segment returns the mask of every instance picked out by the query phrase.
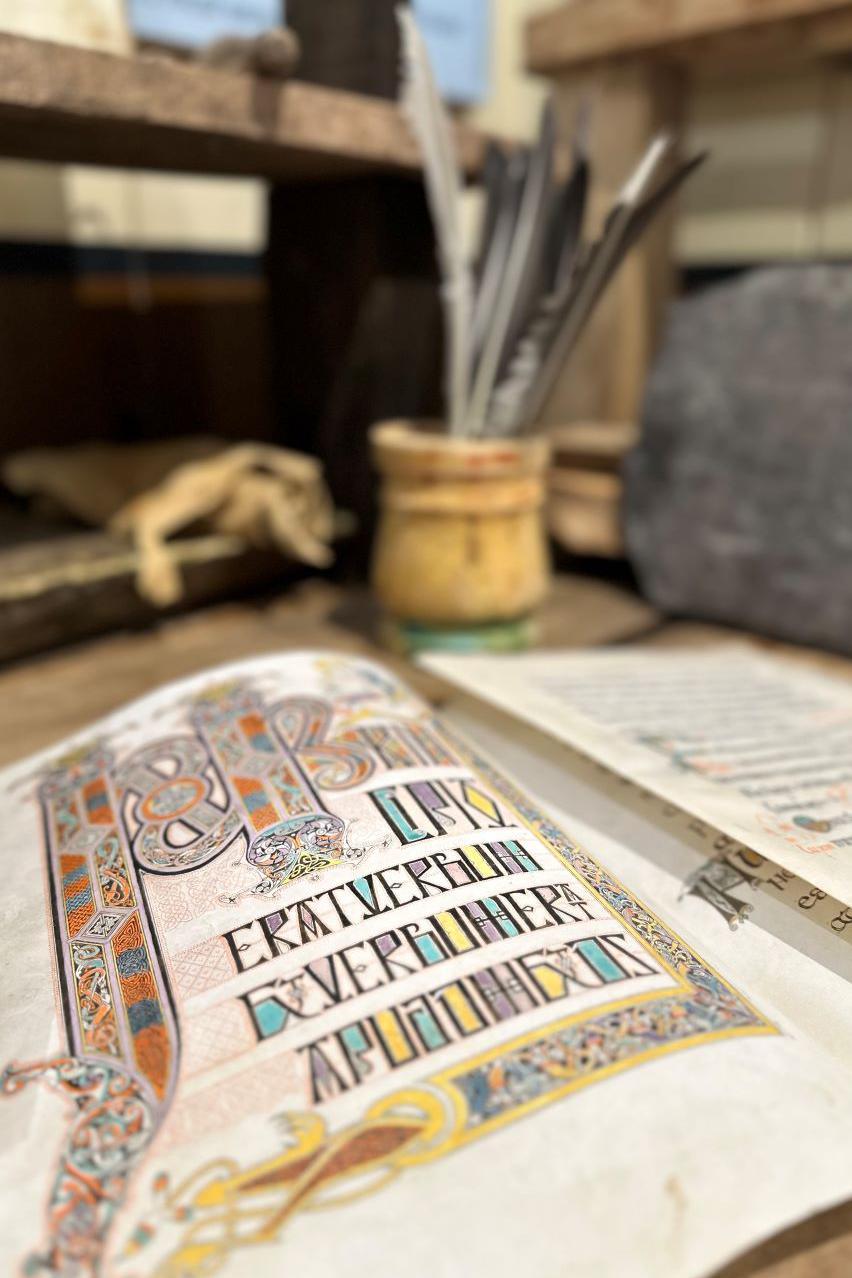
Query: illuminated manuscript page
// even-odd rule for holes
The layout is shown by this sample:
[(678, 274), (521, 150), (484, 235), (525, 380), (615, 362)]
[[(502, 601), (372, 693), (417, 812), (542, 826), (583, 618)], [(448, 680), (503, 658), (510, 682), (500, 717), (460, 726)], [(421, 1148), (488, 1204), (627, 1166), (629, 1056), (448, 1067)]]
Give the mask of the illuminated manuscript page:
[(840, 681), (736, 646), (689, 652), (619, 650), (584, 653), (539, 653), (515, 657), (431, 655), (423, 660), (435, 672), (573, 746), (666, 799), (680, 805), (845, 904), (852, 905), (852, 687)]
[(574, 841), (381, 668), (353, 658), (305, 654), (242, 663), (172, 686), (2, 777), (3, 979), (0, 1037), (5, 1062), (0, 1204), (5, 1272), (53, 1273), (63, 1278), (307, 1274), (314, 1278), (457, 1274), (686, 1277), (705, 1273), (761, 1237), (852, 1194), (849, 985), (756, 930), (737, 955), (704, 953), (686, 912), (674, 928), (658, 916), (653, 867), (642, 867), (643, 900), (620, 875), (638, 864), (616, 840), (606, 839), (606, 862)]

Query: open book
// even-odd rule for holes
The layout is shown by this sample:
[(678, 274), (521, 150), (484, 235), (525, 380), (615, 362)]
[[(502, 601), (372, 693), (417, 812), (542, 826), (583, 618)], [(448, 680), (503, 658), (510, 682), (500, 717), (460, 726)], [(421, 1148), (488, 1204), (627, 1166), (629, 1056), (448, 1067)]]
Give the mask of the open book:
[(0, 777), (4, 925), (0, 1041), (4, 1061), (0, 1166), (4, 1272), (174, 1278), (301, 1273), (317, 1278), (476, 1274), (664, 1278), (706, 1274), (766, 1235), (852, 1194), (851, 988), (839, 975), (762, 928), (741, 928), (732, 950), (726, 924), (698, 898), (672, 899), (670, 874), (629, 847), (618, 819), (600, 831), (540, 803), (503, 776), (500, 762), (519, 748), (496, 734), (490, 759), (380, 667), (356, 658), (307, 653), (245, 662), (170, 686)]

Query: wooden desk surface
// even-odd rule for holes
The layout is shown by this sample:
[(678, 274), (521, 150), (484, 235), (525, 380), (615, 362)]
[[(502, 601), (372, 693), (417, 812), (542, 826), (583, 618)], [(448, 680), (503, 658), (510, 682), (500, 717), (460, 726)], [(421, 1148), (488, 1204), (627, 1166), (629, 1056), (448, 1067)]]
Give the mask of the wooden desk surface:
[[(0, 766), (40, 750), (164, 683), (225, 662), (276, 651), (313, 647), (356, 652), (381, 658), (435, 704), (440, 704), (448, 691), (445, 684), (400, 659), (379, 651), (371, 635), (371, 613), (366, 597), (318, 581), (305, 583), (272, 602), (220, 606), (166, 621), (148, 631), (101, 638), (0, 670), (0, 704), (2, 711)], [(649, 605), (625, 589), (585, 577), (561, 577), (542, 621), (541, 646), (579, 647), (628, 641), (676, 647), (743, 638), (731, 630), (685, 623), (667, 623)], [(852, 1275), (852, 1203), (847, 1203), (791, 1228), (755, 1248), (717, 1273), (716, 1278), (846, 1278)], [(814, 663), (836, 675), (852, 678), (852, 661), (782, 645), (765, 645), (799, 660)], [(795, 1159), (796, 1133), (790, 1132), (790, 1158)], [(736, 1150), (731, 1150), (731, 1175), (737, 1175)]]
[[(378, 648), (371, 635), (373, 618), (366, 592), (348, 592), (322, 581), (308, 581), (270, 602), (230, 604), (200, 610), (140, 632), (115, 634), (81, 643), (0, 669), (0, 703), (4, 730), (0, 735), (0, 767), (43, 748), (163, 684), (219, 664), (270, 652), (303, 648), (320, 648), (367, 653), (390, 663), (432, 699), (439, 698), (442, 683)], [(585, 646), (631, 638), (656, 629), (659, 619), (654, 609), (632, 594), (602, 582), (581, 578), (561, 578), (540, 627), (543, 646)]]

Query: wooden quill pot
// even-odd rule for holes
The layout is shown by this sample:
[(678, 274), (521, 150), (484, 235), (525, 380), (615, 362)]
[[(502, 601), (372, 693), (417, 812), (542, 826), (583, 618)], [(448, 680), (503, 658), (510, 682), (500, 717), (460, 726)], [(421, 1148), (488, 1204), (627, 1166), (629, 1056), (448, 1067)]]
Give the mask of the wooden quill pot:
[(439, 423), (392, 421), (376, 424), (371, 431), (372, 454), (381, 478), (379, 522), (373, 550), (372, 581), (378, 600), (396, 619), (441, 626), (464, 626), (519, 619), (531, 613), (548, 594), (551, 572), (544, 516), (549, 442), (543, 438), (501, 440), (448, 437)]

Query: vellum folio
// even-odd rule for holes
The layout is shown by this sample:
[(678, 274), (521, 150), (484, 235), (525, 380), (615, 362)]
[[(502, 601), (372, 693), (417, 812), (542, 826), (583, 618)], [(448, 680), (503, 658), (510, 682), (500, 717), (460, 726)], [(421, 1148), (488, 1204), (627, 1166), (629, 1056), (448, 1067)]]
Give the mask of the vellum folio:
[(603, 864), (378, 665), (333, 655), (299, 654), (241, 663), (165, 688), (67, 744), (6, 772), (2, 778), (3, 958), (2, 1234), (6, 1272), (170, 1278), (218, 1275), (513, 1275), (699, 1275), (758, 1239), (852, 1193), (852, 1111), (843, 1041), (814, 1031), (815, 1010), (824, 1007), (849, 1024), (848, 985), (798, 954), (784, 958), (782, 998), (769, 1004), (762, 983), (705, 953)]
[(852, 905), (852, 687), (846, 682), (786, 661), (760, 655), (748, 646), (732, 644), (691, 651), (621, 649), (589, 652), (537, 652), (522, 657), (431, 655), (422, 660), (425, 665), (483, 699), (519, 717), (665, 799), (679, 805), (846, 905)]

